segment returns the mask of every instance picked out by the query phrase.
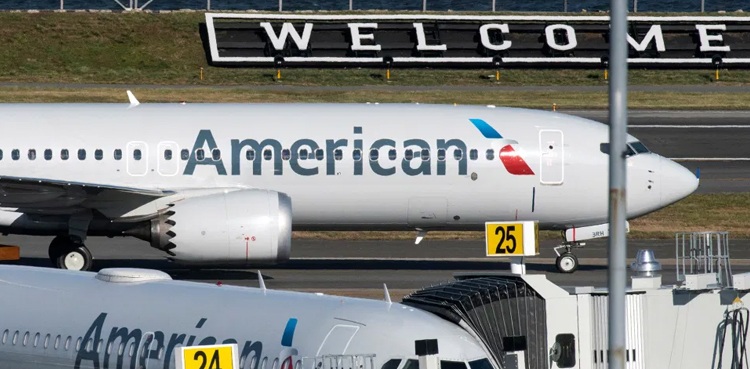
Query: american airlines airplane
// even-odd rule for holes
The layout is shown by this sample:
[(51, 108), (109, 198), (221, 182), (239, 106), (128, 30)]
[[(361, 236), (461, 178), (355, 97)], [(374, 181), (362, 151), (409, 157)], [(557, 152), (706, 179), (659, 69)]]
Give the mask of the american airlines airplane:
[[(486, 221), (533, 220), (543, 229), (563, 231), (557, 266), (563, 272), (573, 272), (579, 263), (571, 251), (585, 239), (607, 236), (608, 194), (608, 127), (601, 123), (554, 112), (484, 106), (392, 104), (140, 104), (128, 90), (131, 104), (3, 104), (0, 109), (4, 131), (0, 144), (0, 233), (56, 236), (49, 246), (49, 259), (60, 269), (91, 270), (93, 257), (84, 244), (87, 236), (134, 236), (165, 252), (168, 259), (189, 264), (240, 265), (283, 262), (290, 257), (292, 226), (296, 230), (416, 230), (418, 242), (429, 230), (483, 230)], [(649, 151), (638, 139), (629, 135), (627, 158), (627, 218), (642, 216), (684, 198), (698, 187), (698, 178), (681, 165)]]
[[(0, 320), (0, 369), (48, 369), (57, 368), (86, 369), (175, 369), (180, 348), (230, 343), (237, 343), (239, 369), (329, 369), (333, 368), (384, 369), (419, 369), (418, 360), (415, 350), (416, 341), (437, 340), (437, 357), (443, 369), (498, 369), (487, 347), (479, 338), (457, 325), (425, 311), (397, 303), (373, 300), (294, 292), (177, 281), (160, 271), (133, 269), (103, 269), (99, 273), (0, 265), (0, 294), (3, 298)], [(204, 355), (202, 369), (232, 369), (231, 364), (212, 361), (213, 355)]]

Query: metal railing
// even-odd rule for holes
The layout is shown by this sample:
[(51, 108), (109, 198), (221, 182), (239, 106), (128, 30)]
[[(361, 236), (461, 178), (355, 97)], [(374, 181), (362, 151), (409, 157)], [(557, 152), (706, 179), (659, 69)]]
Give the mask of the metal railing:
[(723, 287), (732, 287), (732, 274), (729, 251), (729, 237), (728, 232), (691, 232), (687, 233), (675, 233), (676, 269), (676, 277), (678, 281), (684, 281), (687, 274), (703, 274), (707, 273), (716, 274), (717, 284)]
[[(269, 10), (273, 11), (316, 10), (385, 10), (398, 11), (402, 10), (419, 11), (499, 11), (590, 12), (609, 11), (609, 0), (599, 0), (587, 3), (590, 7), (586, 9), (578, 2), (566, 0), (554, 0), (527, 2), (518, 2), (507, 0), (492, 0), (455, 2), (442, 0), (320, 0), (317, 8), (311, 8), (308, 2), (300, 7), (298, 0), (254, 0), (142, 0), (139, 5), (139, 0), (113, 0), (110, 7), (97, 8), (101, 2), (81, 0), (59, 0), (59, 10), (101, 9), (133, 11), (144, 10), (151, 5), (148, 10), (174, 10), (183, 9), (206, 10)], [(706, 0), (698, 0), (679, 2), (671, 2), (668, 9), (661, 0), (640, 0), (643, 12), (706, 12)], [(749, 7), (745, 0), (732, 0), (728, 2), (712, 2), (708, 0), (709, 11), (734, 11)], [(24, 2), (24, 9), (55, 9), (55, 0)], [(639, 0), (633, 0), (628, 0), (629, 10), (634, 13), (639, 12)], [(7, 1), (0, 0), (0, 9), (18, 9), (17, 6), (4, 5)]]

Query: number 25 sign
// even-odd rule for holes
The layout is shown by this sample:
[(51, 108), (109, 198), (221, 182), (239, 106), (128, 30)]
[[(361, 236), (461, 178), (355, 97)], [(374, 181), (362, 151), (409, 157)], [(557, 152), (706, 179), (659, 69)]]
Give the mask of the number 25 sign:
[(538, 255), (538, 223), (529, 221), (521, 222), (489, 222), (485, 223), (486, 252), (486, 256), (529, 256)]

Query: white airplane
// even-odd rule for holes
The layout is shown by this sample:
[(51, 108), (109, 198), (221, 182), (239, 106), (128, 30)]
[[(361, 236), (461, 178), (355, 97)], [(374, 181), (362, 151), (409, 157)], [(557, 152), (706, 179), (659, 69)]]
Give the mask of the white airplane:
[(0, 293), (3, 297), (0, 319), (0, 369), (36, 369), (69, 368), (74, 369), (131, 368), (166, 369), (179, 368), (180, 348), (236, 343), (239, 366), (213, 361), (213, 355), (204, 355), (202, 369), (330, 369), (334, 368), (389, 369), (419, 369), (415, 341), (437, 340), (437, 353), (427, 352), (433, 360), (441, 360), (442, 368), (465, 369), (498, 369), (487, 347), (479, 338), (457, 325), (425, 311), (389, 301), (381, 301), (295, 292), (266, 290), (261, 278), (262, 289), (177, 281), (160, 271), (132, 269), (103, 269), (98, 273), (0, 265)]
[[(87, 236), (135, 236), (166, 252), (169, 259), (184, 263), (238, 265), (281, 262), (289, 259), (292, 227), (296, 230), (417, 230), (419, 242), (428, 230), (483, 230), (486, 221), (538, 220), (540, 229), (561, 230), (566, 235), (558, 251), (558, 270), (572, 273), (579, 263), (570, 250), (586, 239), (608, 235), (608, 127), (598, 122), (553, 112), (495, 107), (403, 104), (140, 104), (128, 90), (132, 104), (3, 104), (0, 108), (4, 130), (0, 143), (0, 233), (56, 236), (49, 247), (49, 258), (60, 269), (90, 270), (93, 256), (83, 243)], [(629, 135), (627, 167), (627, 210), (629, 219), (660, 209), (691, 194), (698, 186), (698, 178), (681, 165), (649, 151), (640, 141)]]

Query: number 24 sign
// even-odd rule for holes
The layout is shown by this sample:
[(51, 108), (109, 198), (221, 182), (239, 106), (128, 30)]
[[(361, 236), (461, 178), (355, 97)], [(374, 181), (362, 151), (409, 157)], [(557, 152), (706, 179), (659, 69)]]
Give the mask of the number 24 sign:
[(181, 347), (177, 357), (177, 369), (238, 369), (238, 355), (237, 344), (226, 344), (224, 345), (213, 345), (199, 346)]

